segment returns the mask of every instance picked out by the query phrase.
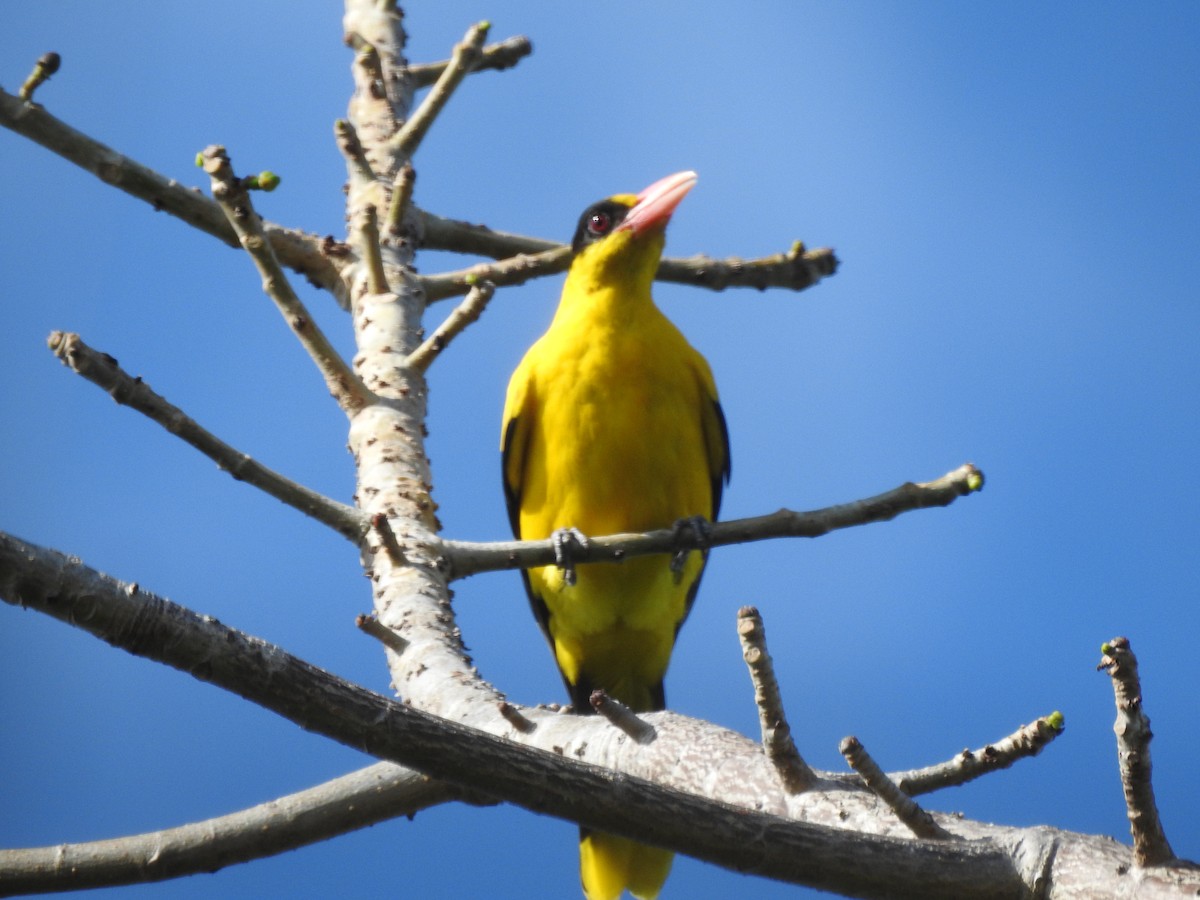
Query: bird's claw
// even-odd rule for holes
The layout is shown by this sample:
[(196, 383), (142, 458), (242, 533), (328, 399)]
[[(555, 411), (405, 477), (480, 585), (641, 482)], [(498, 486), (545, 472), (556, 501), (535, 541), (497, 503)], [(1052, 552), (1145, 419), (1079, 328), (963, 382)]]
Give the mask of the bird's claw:
[(569, 527), (557, 529), (550, 535), (555, 557), (555, 565), (562, 571), (565, 584), (572, 587), (576, 582), (576, 574), (573, 555), (588, 548), (588, 538), (576, 528)]
[(673, 526), (675, 544), (678, 548), (673, 555), (670, 565), (676, 584), (682, 579), (684, 568), (689, 554), (694, 550), (706, 550), (710, 543), (712, 531), (711, 523), (701, 515), (678, 519)]

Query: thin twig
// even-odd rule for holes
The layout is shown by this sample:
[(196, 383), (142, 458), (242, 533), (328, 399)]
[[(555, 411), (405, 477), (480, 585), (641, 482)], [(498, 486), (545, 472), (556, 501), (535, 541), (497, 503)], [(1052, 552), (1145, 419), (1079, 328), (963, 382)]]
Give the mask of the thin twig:
[[(166, 212), (233, 247), (239, 246), (238, 236), (217, 204), (197, 191), (164, 176), (74, 129), (36, 105), (26, 103), (0, 89), (0, 124), (46, 148), (116, 188), (151, 205), (154, 210)], [(345, 306), (348, 293), (340, 274), (341, 268), (353, 260), (325, 255), (323, 238), (263, 221), (262, 227), (273, 249), (283, 264), (307, 277), (312, 283), (330, 292)]]
[[(779, 538), (803, 537), (812, 538), (837, 530), (891, 519), (900, 514), (924, 508), (948, 506), (961, 496), (980, 490), (983, 485), (983, 473), (972, 464), (967, 464), (929, 483), (908, 483), (873, 497), (808, 512), (785, 510), (762, 516), (712, 523), (708, 546), (713, 547)], [(551, 538), (537, 541), (470, 542), (445, 540), (440, 543), (441, 566), (453, 580), (482, 572), (543, 566), (556, 563), (555, 545)], [(673, 527), (640, 534), (624, 534), (588, 537), (587, 545), (573, 548), (571, 560), (575, 563), (618, 562), (630, 556), (674, 552), (678, 544), (678, 532)]]
[[(472, 73), (490, 69), (499, 71), (515, 66), (519, 61), (532, 52), (532, 44), (526, 36), (517, 36), (483, 47), (469, 70)], [(414, 65), (409, 67), (409, 73), (415, 88), (420, 89), (434, 84), (446, 69), (452, 64), (452, 59), (433, 63)]]
[(434, 806), (460, 797), (460, 790), (393, 763), (377, 763), (329, 782), (230, 814), (160, 831), (108, 840), (25, 849), (0, 850), (1, 891), (5, 894), (60, 891), (157, 881), (217, 870), (226, 866), (271, 856)]
[(917, 837), (928, 839), (951, 839), (952, 835), (944, 829), (910, 797), (898, 788), (878, 766), (856, 737), (851, 736), (843, 739), (838, 748), (849, 764), (860, 776), (866, 784), (897, 816)]
[(357, 231), (357, 242), (360, 255), (366, 267), (369, 292), (373, 294), (386, 294), (390, 291), (381, 253), (376, 206), (368, 204), (364, 208)]
[(1113, 727), (1117, 738), (1119, 767), (1133, 842), (1135, 863), (1141, 867), (1164, 865), (1176, 858), (1166, 837), (1158, 811), (1153, 790), (1150, 742), (1153, 736), (1149, 720), (1144, 711), (1137, 662), (1126, 637), (1117, 637), (1102, 646), (1103, 657), (1097, 668), (1106, 670), (1112, 681), (1118, 715)]
[(650, 743), (657, 735), (656, 728), (637, 716), (630, 708), (614, 698), (610, 697), (604, 690), (594, 690), (589, 699), (592, 709), (640, 744)]
[(443, 217), (418, 208), (416, 214), (420, 247), (424, 249), (444, 250), (502, 260), (519, 253), (533, 254), (560, 249), (564, 246), (561, 242), (494, 230), (486, 226)]
[(409, 564), (406, 555), (397, 538), (386, 515), (382, 513), (377, 513), (371, 517), (370, 521), (373, 529), (379, 536), (383, 547), (390, 562), (395, 566), (404, 566)]
[[(734, 258), (722, 260), (701, 256), (685, 259), (667, 258), (662, 261), (656, 276), (657, 280), (703, 287), (719, 291), (732, 287), (747, 287), (762, 290), (775, 287), (796, 291), (804, 290), (836, 272), (838, 261), (832, 250), (825, 248), (810, 251), (797, 244), (791, 252), (750, 260)], [(487, 278), (500, 285), (508, 286), (564, 271), (570, 266), (570, 248), (559, 244), (529, 254), (528, 248), (545, 243), (534, 239), (513, 236), (516, 246), (526, 248), (495, 263), (477, 264), (466, 269), (422, 277), (422, 284), (429, 302), (465, 293), (473, 279)], [(464, 240), (464, 246), (495, 246), (479, 232)], [(433, 247), (426, 231), (425, 246), (435, 249), (460, 250), (457, 246)], [(499, 233), (489, 232), (494, 239)]]
[(798, 241), (786, 252), (748, 260), (738, 258), (716, 259), (702, 255), (681, 259), (668, 258), (663, 260), (656, 276), (659, 280), (699, 286), (718, 291), (731, 287), (746, 287), (761, 290), (776, 287), (796, 291), (804, 290), (836, 272), (839, 263), (833, 251), (828, 248), (807, 249), (803, 242)]
[(22, 85), (18, 92), (18, 97), (27, 102), (32, 102), (34, 94), (39, 86), (45, 82), (58, 71), (61, 65), (61, 56), (55, 52), (47, 52), (38, 59), (33, 69)]
[(357, 545), (361, 543), (367, 524), (364, 515), (356, 508), (340, 503), (288, 479), (225, 443), (154, 391), (139, 377), (132, 377), (121, 369), (116, 359), (87, 345), (77, 334), (55, 331), (49, 337), (48, 346), (63, 364), (108, 392), (116, 402), (140, 412), (207, 456), (235, 479), (251, 485), (335, 530)]
[(391, 234), (400, 234), (404, 218), (410, 206), (416, 178), (415, 169), (409, 162), (405, 162), (400, 168), (393, 183), (390, 203), (386, 221), (386, 230)]
[(431, 126), (467, 73), (476, 66), (491, 23), (481, 22), (471, 26), (460, 43), (455, 46), (450, 62), (439, 75), (436, 82), (417, 109), (391, 141), (393, 151), (400, 158), (407, 161), (412, 157)]
[(525, 734), (531, 733), (537, 728), (536, 723), (523, 715), (519, 708), (505, 701), (501, 701), (497, 706), (501, 715), (510, 725), (519, 732)]
[(354, 126), (346, 119), (337, 119), (334, 124), (335, 138), (339, 149), (346, 158), (352, 173), (363, 180), (374, 181), (375, 175), (365, 153)]
[(373, 615), (359, 614), (355, 619), (356, 627), (366, 634), (374, 638), (397, 654), (404, 653), (410, 643), (392, 629), (384, 625)]
[(742, 645), (743, 657), (748, 667), (754, 688), (764, 750), (789, 794), (799, 794), (813, 785), (817, 778), (799, 752), (792, 737), (783, 707), (780, 690), (766, 645), (765, 632), (761, 616), (756, 608), (748, 606), (739, 609), (737, 631)]
[(214, 145), (205, 149), (201, 155), (204, 169), (211, 177), (213, 194), (262, 277), (264, 292), (273, 300), (288, 324), (321, 372), (332, 395), (346, 414), (351, 417), (372, 401), (371, 394), (325, 336), (291, 286), (262, 230), (262, 225), (250, 202), (249, 195), (242, 183), (235, 177), (228, 157), (223, 147)]
[(522, 284), (530, 280), (562, 272), (569, 267), (572, 257), (571, 248), (561, 245), (552, 249), (532, 254), (520, 253), (494, 263), (478, 264), (462, 270), (430, 276), (422, 276), (419, 280), (427, 303), (468, 293), (474, 285), (482, 281), (488, 281), (497, 286), (510, 286)]
[(494, 294), (495, 287), (491, 282), (483, 281), (473, 286), (464, 301), (452, 311), (434, 333), (410, 354), (406, 365), (420, 372), (426, 372), (439, 353), (449, 345), (451, 341), (467, 327), (478, 319)]
[(916, 796), (948, 787), (959, 786), (989, 773), (1010, 767), (1019, 760), (1035, 756), (1065, 730), (1063, 715), (1057, 711), (1024, 726), (1002, 739), (975, 750), (965, 749), (948, 761), (919, 769), (889, 773), (889, 777), (909, 796)]

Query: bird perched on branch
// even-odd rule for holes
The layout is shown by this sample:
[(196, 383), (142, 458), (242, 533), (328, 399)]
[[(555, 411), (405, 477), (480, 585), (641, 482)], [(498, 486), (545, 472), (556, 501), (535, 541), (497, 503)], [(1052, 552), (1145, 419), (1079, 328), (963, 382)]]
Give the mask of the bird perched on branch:
[[(715, 520), (731, 468), (727, 432), (710, 366), (654, 304), (650, 290), (664, 248), (666, 223), (697, 179), (692, 171), (663, 178), (636, 195), (620, 194), (590, 206), (581, 217), (573, 241), (573, 257), (557, 312), (547, 332), (531, 347), (511, 378), (501, 428), (503, 478), (511, 526), (518, 539), (554, 538), (563, 552), (559, 564), (522, 572), (531, 605), (551, 648), (577, 713), (590, 713), (590, 694), (599, 688), (637, 712), (665, 708), (663, 681), (678, 630), (689, 613), (707, 559), (704, 551), (636, 557), (623, 562), (570, 565), (569, 550), (580, 531), (595, 536), (673, 527), (686, 520)], [(612, 835), (581, 828), (581, 877), (587, 900), (614, 900), (626, 889), (641, 899), (656, 897), (669, 871), (672, 854)]]

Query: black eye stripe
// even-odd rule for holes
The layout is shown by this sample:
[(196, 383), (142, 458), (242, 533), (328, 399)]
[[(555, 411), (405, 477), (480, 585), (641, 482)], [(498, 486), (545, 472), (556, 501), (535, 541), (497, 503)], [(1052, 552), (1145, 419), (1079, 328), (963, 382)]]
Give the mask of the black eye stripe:
[(623, 220), (629, 211), (629, 207), (611, 200), (604, 200), (589, 207), (581, 216), (572, 242), (573, 250), (577, 253), (588, 244), (601, 239), (616, 229)]

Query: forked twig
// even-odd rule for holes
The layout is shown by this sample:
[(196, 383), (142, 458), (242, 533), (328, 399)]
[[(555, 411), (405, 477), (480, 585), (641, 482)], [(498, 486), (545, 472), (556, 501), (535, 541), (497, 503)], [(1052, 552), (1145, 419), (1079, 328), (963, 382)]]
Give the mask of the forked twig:
[(401, 160), (410, 160), (434, 121), (468, 72), (475, 68), (481, 55), (482, 46), (490, 27), (489, 22), (480, 22), (470, 28), (460, 43), (455, 46), (449, 64), (440, 72), (434, 85), (413, 114), (391, 140), (392, 150)]
[[(483, 47), (469, 70), (472, 73), (489, 69), (502, 70), (515, 66), (520, 60), (532, 52), (532, 45), (527, 37), (517, 36)], [(453, 63), (452, 59), (433, 63), (415, 65), (409, 66), (409, 74), (416, 88), (427, 87), (435, 83), (442, 74)]]

